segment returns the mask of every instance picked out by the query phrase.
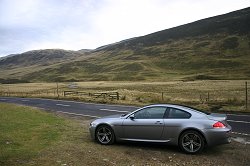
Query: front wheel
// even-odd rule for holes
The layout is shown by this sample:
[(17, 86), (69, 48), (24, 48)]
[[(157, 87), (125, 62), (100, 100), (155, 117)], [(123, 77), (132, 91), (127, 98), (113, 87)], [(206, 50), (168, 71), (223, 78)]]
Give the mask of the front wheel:
[(113, 131), (110, 127), (106, 125), (101, 125), (103, 126), (99, 126), (96, 131), (96, 138), (99, 143), (105, 145), (113, 144), (115, 139), (115, 136)]
[(180, 137), (179, 143), (179, 147), (186, 153), (193, 154), (198, 153), (202, 151), (204, 147), (204, 139), (202, 135), (196, 131), (195, 131), (189, 130), (191, 131), (185, 131)]

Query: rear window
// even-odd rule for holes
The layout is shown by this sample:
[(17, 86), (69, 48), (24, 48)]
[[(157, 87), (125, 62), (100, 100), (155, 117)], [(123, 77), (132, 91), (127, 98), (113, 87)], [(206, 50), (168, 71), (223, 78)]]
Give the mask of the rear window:
[(171, 119), (189, 119), (191, 116), (191, 114), (185, 111), (179, 109), (173, 108), (169, 108), (168, 111), (169, 111), (168, 114), (168, 118)]

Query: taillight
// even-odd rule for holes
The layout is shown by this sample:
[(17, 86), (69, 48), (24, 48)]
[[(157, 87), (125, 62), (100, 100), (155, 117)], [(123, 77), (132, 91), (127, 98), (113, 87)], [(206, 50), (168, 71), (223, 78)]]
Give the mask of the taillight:
[(221, 122), (215, 122), (217, 123), (213, 124), (213, 128), (225, 128), (226, 126)]

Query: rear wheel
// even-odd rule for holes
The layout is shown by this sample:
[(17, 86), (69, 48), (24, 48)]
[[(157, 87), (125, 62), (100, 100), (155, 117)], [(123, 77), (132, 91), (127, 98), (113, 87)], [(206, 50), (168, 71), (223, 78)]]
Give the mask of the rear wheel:
[(113, 131), (110, 127), (106, 125), (101, 125), (103, 126), (99, 126), (96, 131), (96, 138), (99, 143), (104, 145), (113, 144), (115, 139), (115, 136)]
[(190, 131), (185, 131), (180, 137), (179, 143), (179, 147), (186, 153), (193, 154), (198, 153), (202, 151), (204, 147), (204, 140), (203, 136), (199, 133), (197, 131), (189, 130)]

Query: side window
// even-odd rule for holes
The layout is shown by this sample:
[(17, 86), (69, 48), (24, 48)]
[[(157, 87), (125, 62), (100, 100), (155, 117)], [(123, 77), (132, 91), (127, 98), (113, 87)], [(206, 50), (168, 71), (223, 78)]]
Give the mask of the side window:
[(139, 111), (134, 114), (136, 120), (137, 119), (163, 119), (166, 109), (166, 107), (149, 107), (151, 108), (146, 108)]
[(174, 108), (169, 108), (168, 111), (169, 109), (168, 118), (173, 119), (189, 119), (191, 116), (191, 114), (185, 111)]

